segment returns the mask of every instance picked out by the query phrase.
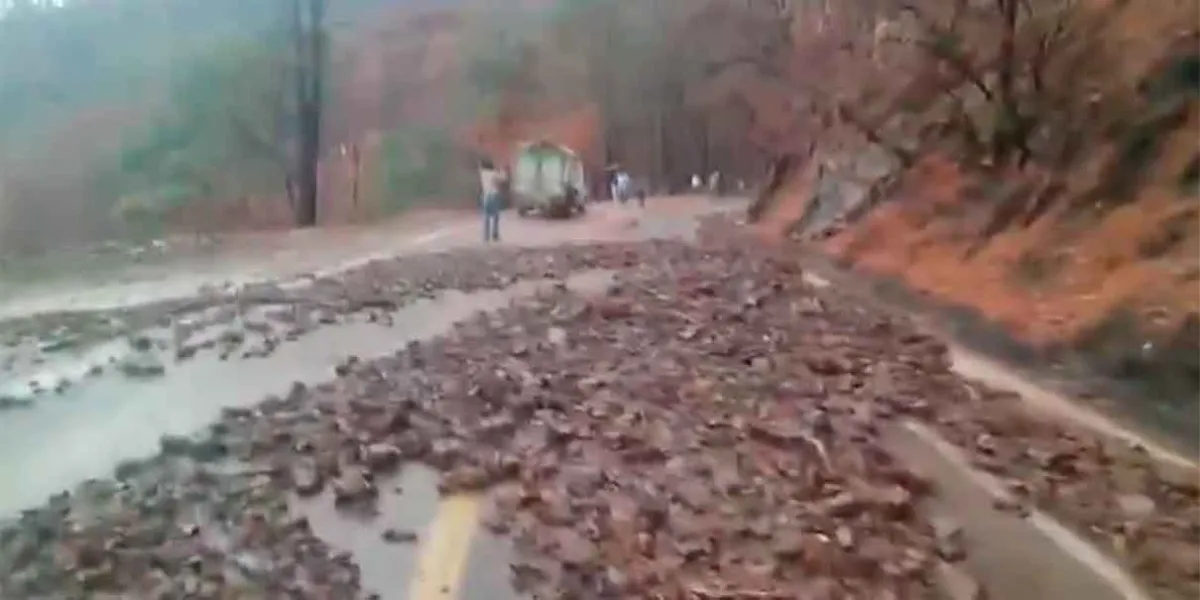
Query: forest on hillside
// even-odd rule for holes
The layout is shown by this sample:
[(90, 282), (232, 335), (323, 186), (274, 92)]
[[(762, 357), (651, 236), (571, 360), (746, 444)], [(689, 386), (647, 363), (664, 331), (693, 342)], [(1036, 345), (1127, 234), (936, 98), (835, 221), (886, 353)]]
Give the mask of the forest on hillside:
[[(55, 230), (54, 243), (79, 243), (115, 236), (160, 235), (166, 226), (221, 227), (208, 217), (248, 202), (270, 205), (291, 194), (300, 147), (299, 106), (292, 91), (296, 84), (295, 32), (289, 15), (298, 1), (101, 0), (63, 3), (10, 0), (0, 31), (0, 100), (0, 249), (27, 252), (47, 251), (47, 231)], [(708, 4), (667, 0), (619, 5), (609, 0), (563, 0), (540, 2), (341, 0), (329, 3), (321, 31), (324, 72), (320, 154), (326, 176), (324, 196), (354, 196), (384, 212), (433, 198), (465, 200), (468, 153), (481, 151), (471, 133), (481, 129), (507, 136), (522, 123), (574, 112), (602, 115), (602, 125), (563, 121), (564, 128), (604, 129), (582, 135), (603, 140), (600, 147), (580, 148), (596, 161), (621, 159), (666, 188), (719, 163), (753, 174), (762, 164), (762, 147), (745, 141), (743, 108), (705, 99), (701, 38), (688, 32)], [(353, 183), (338, 176), (353, 159)]]
[[(332, 202), (363, 194), (380, 210), (393, 210), (423, 199), (463, 200), (469, 153), (489, 150), (484, 139), (530, 135), (530, 124), (559, 118), (552, 134), (571, 129), (594, 166), (620, 161), (662, 190), (678, 189), (694, 174), (716, 169), (756, 184), (772, 161), (803, 165), (879, 148), (900, 166), (937, 151), (969, 171), (1038, 173), (1039, 190), (1066, 187), (1062, 175), (1087, 165), (1104, 173), (1072, 193), (1083, 203), (1120, 202), (1106, 190), (1131, 187), (1161, 146), (1159, 131), (1178, 129), (1191, 113), (1195, 58), (1171, 53), (1194, 38), (1182, 19), (1175, 44), (1120, 35), (1129, 14), (1146, 13), (1144, 3), (1128, 0), (914, 0), (909, 2), (790, 0), (548, 0), (498, 3), (479, 0), (341, 0), (329, 2), (319, 28), (322, 108), (318, 155), (324, 170), (322, 194)], [(98, 0), (63, 3), (9, 0), (0, 37), (0, 247), (36, 250), (52, 227), (58, 240), (82, 241), (154, 228), (182, 212), (188, 222), (235, 203), (291, 196), (302, 144), (294, 11), (312, 0)], [(1036, 218), (1049, 202), (998, 209), (995, 222)], [(1200, 172), (1200, 157), (1192, 156), (1177, 177), (1183, 187)], [(1103, 167), (1086, 150), (1099, 144), (1118, 148)]]
[[(219, 203), (247, 195), (283, 193), (286, 167), (298, 138), (294, 86), (296, 80), (294, 11), (310, 4), (280, 0), (257, 2), (193, 0), (103, 0), (59, 3), (11, 0), (0, 23), (0, 210), (0, 246), (7, 250), (44, 250), (45, 233), (53, 230), (56, 243), (92, 241), (115, 235), (157, 233), (138, 229), (157, 224), (167, 213), (190, 203)], [(342, 38), (394, 3), (390, 0), (338, 0), (324, 9), (320, 37), (334, 42), (321, 53), (335, 74)], [(331, 76), (325, 86), (337, 84)]]

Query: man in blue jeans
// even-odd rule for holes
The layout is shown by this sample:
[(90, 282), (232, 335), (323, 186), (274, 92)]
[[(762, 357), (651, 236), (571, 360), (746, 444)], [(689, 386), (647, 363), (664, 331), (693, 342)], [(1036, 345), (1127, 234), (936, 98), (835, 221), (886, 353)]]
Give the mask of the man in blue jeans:
[(483, 231), (485, 242), (499, 241), (499, 221), (503, 203), (502, 188), (506, 178), (505, 174), (502, 170), (495, 168), (491, 161), (485, 159), (480, 165), (481, 197), (481, 206), (484, 218)]

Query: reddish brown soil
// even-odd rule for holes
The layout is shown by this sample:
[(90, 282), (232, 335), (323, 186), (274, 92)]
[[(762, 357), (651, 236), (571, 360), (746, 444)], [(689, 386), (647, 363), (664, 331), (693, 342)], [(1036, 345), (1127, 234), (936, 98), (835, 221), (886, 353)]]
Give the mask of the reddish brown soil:
[[(981, 240), (962, 198), (963, 179), (948, 164), (930, 164), (916, 174), (917, 182), (902, 200), (882, 206), (861, 223), (832, 238), (825, 246), (831, 253), (872, 272), (901, 277), (909, 286), (948, 302), (973, 307), (990, 320), (1004, 325), (1013, 335), (1037, 347), (1074, 342), (1122, 309), (1133, 310), (1150, 337), (1175, 330), (1188, 314), (1200, 309), (1194, 273), (1200, 248), (1194, 203), (1183, 202), (1158, 190), (1147, 190), (1138, 201), (1096, 218), (1072, 216), (1056, 209), (1026, 227), (1010, 227), (988, 240)], [(1169, 222), (1183, 219), (1191, 224), (1182, 228), (1185, 237), (1163, 255), (1148, 257), (1145, 248), (1163, 233)]]

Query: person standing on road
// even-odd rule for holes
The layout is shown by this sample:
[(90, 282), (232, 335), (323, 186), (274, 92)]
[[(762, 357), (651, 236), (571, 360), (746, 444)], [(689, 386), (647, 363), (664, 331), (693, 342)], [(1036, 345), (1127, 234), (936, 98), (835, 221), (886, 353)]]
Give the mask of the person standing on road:
[(625, 204), (625, 202), (629, 200), (631, 191), (631, 179), (629, 174), (623, 170), (618, 172), (616, 179), (616, 190), (621, 204)]
[(616, 176), (619, 166), (615, 164), (610, 164), (605, 167), (604, 174), (604, 192), (608, 194), (608, 200), (617, 200), (616, 187)]
[(481, 162), (480, 171), (481, 193), (481, 208), (484, 216), (483, 225), (484, 242), (499, 241), (499, 227), (500, 215), (503, 205), (502, 189), (506, 181), (506, 175), (502, 169), (496, 168), (490, 160), (486, 159)]
[(720, 196), (720, 172), (715, 170), (708, 175), (708, 190), (711, 195)]
[(610, 192), (613, 200), (622, 205), (626, 202), (627, 198), (623, 184), (623, 179), (626, 175), (623, 169), (614, 164), (610, 180)]

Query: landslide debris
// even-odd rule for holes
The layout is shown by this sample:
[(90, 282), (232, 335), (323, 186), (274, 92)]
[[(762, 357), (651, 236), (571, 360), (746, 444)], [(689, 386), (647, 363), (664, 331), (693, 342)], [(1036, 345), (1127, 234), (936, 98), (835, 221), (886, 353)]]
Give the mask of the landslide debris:
[[(906, 325), (870, 312), (835, 291), (809, 288), (792, 262), (725, 240), (700, 246), (666, 243), (519, 251), (520, 260), (490, 263), (484, 254), (456, 253), (425, 259), (426, 278), (373, 266), (346, 278), (357, 288), (482, 286), (540, 273), (558, 278), (577, 267), (624, 267), (605, 294), (580, 296), (562, 286), (495, 313), (482, 313), (430, 342), (414, 343), (384, 360), (346, 360), (326, 384), (267, 399), (256, 410), (232, 409), (194, 440), (165, 440), (162, 456), (121, 466), (114, 482), (94, 482), (26, 514), (0, 534), (0, 597), (65, 597), (257, 597), (348, 598), (365, 596), (350, 558), (326, 547), (288, 508), (289, 494), (314, 495), (327, 489), (345, 510), (369, 509), (379, 494), (376, 481), (416, 461), (440, 470), (442, 492), (489, 491), (488, 528), (512, 537), (521, 557), (511, 574), (518, 589), (554, 598), (932, 598), (934, 581), (966, 553), (952, 527), (923, 517), (919, 501), (936, 490), (920, 473), (885, 451), (879, 433), (902, 419), (921, 419), (973, 453), (980, 467), (1007, 477), (1022, 501), (1040, 504), (1110, 547), (1164, 598), (1195, 597), (1199, 522), (1195, 484), (1169, 478), (1145, 460), (1129, 478), (1136, 452), (1115, 452), (1092, 436), (1030, 420), (1014, 398), (970, 387), (951, 372), (945, 346)], [(381, 536), (410, 542), (410, 535), (389, 534), (381, 522)], [(365, 310), (351, 300), (344, 310)]]

